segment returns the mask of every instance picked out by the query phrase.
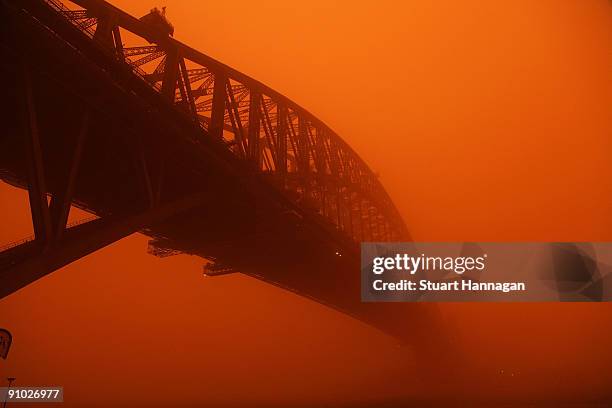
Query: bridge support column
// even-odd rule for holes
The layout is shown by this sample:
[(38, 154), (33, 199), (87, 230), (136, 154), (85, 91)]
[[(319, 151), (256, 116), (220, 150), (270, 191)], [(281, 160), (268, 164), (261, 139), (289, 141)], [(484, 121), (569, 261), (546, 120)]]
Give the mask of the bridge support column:
[(308, 134), (308, 124), (302, 116), (298, 116), (298, 127), (297, 144), (298, 156), (297, 160), (298, 164), (298, 170), (304, 186), (304, 196), (308, 201), (310, 198), (311, 189), (310, 185), (311, 183), (310, 176), (310, 160)]
[(195, 105), (195, 101), (191, 87), (188, 70), (187, 70), (184, 58), (179, 58), (179, 65), (181, 73), (182, 83), (184, 87), (185, 92), (190, 111), (196, 121), (197, 121), (197, 110)]
[(93, 39), (98, 42), (103, 44), (108, 47), (114, 47), (115, 45), (113, 37), (113, 25), (110, 17), (106, 15), (97, 16), (97, 23), (96, 28)]
[(67, 223), (77, 176), (80, 165), (84, 143), (89, 127), (89, 112), (84, 114), (76, 139), (75, 148), (68, 172), (65, 185), (53, 195), (50, 207), (52, 219), (53, 235), (53, 240), (56, 242), (61, 239)]
[(240, 156), (246, 158), (248, 155), (248, 146), (245, 139), (243, 126), (235, 96), (232, 89), (231, 84), (228, 79), (226, 81), (226, 103), (236, 142), (237, 142)]
[(249, 158), (257, 170), (261, 169), (260, 157), (261, 159), (259, 137), (260, 139), (260, 106), (261, 94), (255, 90), (251, 90), (249, 104), (248, 140)]
[(277, 129), (277, 172), (281, 177), (283, 186), (286, 187), (287, 160), (287, 110), (286, 106), (280, 105), (278, 106)]
[(116, 52), (121, 61), (125, 61), (125, 58), (123, 50), (123, 44), (119, 28), (116, 24), (112, 26), (112, 33)]
[(227, 78), (224, 72), (218, 71), (214, 73), (214, 82), (212, 106), (211, 118), (209, 128), (209, 133), (212, 138), (217, 139), (222, 139), (223, 136), (224, 120), (226, 106), (226, 86)]
[(161, 94), (165, 97), (172, 102), (174, 102), (179, 70), (179, 60), (178, 49), (172, 47), (166, 51), (166, 57), (164, 70), (161, 90)]
[(23, 80), (25, 99), (24, 104), (25, 140), (25, 147), (26, 161), (28, 168), (28, 186), (29, 200), (32, 218), (33, 227), (36, 239), (40, 243), (44, 245), (48, 244), (51, 240), (52, 236), (52, 229), (50, 213), (46, 193), (46, 188), (44, 176), (44, 169), (35, 104), (32, 86), (32, 78), (29, 66), (23, 65)]

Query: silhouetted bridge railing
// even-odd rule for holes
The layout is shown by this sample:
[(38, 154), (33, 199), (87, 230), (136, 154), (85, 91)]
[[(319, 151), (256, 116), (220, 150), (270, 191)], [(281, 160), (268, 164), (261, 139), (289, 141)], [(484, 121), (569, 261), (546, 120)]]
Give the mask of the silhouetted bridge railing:
[[(36, 238), (35, 234), (31, 234), (18, 240), (7, 243), (0, 246), (0, 253), (30, 242), (34, 242)], [(99, 218), (96, 216), (91, 216), (85, 218), (74, 221), (66, 224), (65, 228), (68, 229), (80, 225), (90, 222)]]
[[(158, 257), (189, 252), (214, 262), (207, 270), (214, 276), (237, 270), (337, 308), (401, 338), (414, 340), (417, 327), (436, 325), (424, 306), (362, 304), (359, 293), (359, 241), (408, 240), (408, 233), (394, 205), (374, 173), (336, 133), (309, 112), (267, 86), (171, 38), (168, 23), (154, 12), (138, 20), (102, 0), (75, 0), (72, 11), (58, 0), (0, 0), (1, 75), (7, 79), (6, 99), (17, 101), (2, 111), (5, 130), (0, 136), (0, 178), (28, 191), (35, 239), (0, 252), (0, 299), (63, 266), (139, 230), (152, 238), (149, 251)], [(73, 204), (100, 218), (67, 229), (67, 218)], [(389, 311), (407, 310), (411, 324), (398, 327)]]

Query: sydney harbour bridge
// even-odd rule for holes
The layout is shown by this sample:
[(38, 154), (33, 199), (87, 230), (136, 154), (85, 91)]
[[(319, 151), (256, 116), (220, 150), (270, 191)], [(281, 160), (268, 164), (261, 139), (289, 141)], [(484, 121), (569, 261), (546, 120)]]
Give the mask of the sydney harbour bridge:
[[(182, 253), (200, 256), (208, 261), (205, 271), (209, 277), (239, 271), (342, 311), (403, 340), (423, 347), (432, 346), (442, 337), (435, 308), (419, 304), (361, 303), (359, 287), (359, 242), (403, 241), (411, 239), (400, 215), (375, 174), (339, 135), (307, 110), (262, 83), (172, 38), (173, 27), (157, 9), (138, 19), (101, 0), (0, 0), (1, 62), (3, 103), (0, 139), (0, 176), (3, 181), (28, 191), (34, 237), (3, 247), (0, 253), (0, 298), (6, 297), (55, 270), (137, 231), (149, 236), (149, 253), (162, 257)], [(87, 222), (67, 224), (71, 205), (93, 214)]]

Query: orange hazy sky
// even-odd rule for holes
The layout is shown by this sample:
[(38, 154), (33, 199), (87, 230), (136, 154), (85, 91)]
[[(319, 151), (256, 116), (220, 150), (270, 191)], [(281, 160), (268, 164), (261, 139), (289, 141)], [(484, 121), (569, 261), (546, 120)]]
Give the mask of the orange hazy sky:
[[(378, 174), (401, 212), (416, 241), (612, 241), (612, 3), (606, 0), (548, 0), (480, 1), (424, 0), (360, 2), (317, 0), (305, 2), (235, 0), (231, 2), (120, 0), (111, 2), (135, 16), (145, 15), (151, 7), (166, 5), (178, 39), (258, 79), (299, 103), (335, 129)], [(146, 254), (146, 238), (136, 234), (81, 260), (0, 301), (0, 326), (12, 330), (15, 342), (8, 361), (0, 361), (0, 376), (15, 375), (18, 385), (64, 385), (66, 400), (76, 405), (91, 401), (100, 381), (116, 389), (123, 402), (167, 403), (171, 401), (228, 405), (277, 403), (281, 405), (396, 400), (422, 396), (409, 352), (388, 337), (356, 321), (304, 299), (240, 275), (203, 279), (199, 258), (182, 256), (160, 260)], [(612, 304), (447, 304), (440, 307), (471, 362), (487, 377), (497, 377), (495, 389), (466, 391), (505, 397), (512, 393), (535, 401), (555, 394), (579, 399), (607, 394), (612, 383)], [(31, 233), (26, 193), (0, 183), (0, 244)], [(164, 395), (150, 396), (152, 386)], [(110, 397), (102, 397), (101, 405), (111, 403)]]

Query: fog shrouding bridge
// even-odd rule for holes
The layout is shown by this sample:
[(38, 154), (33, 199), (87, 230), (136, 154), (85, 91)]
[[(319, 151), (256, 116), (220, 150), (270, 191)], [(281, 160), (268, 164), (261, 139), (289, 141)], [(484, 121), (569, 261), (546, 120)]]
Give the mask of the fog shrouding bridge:
[[(76, 0), (68, 6), (57, 0), (0, 0), (3, 93), (2, 130), (0, 137), (0, 175), (3, 180), (28, 191), (35, 237), (5, 248), (0, 254), (0, 299), (63, 266), (137, 231), (151, 237), (149, 252), (160, 257), (185, 252), (209, 259), (208, 275), (240, 271), (336, 308), (408, 342), (430, 346), (439, 335), (435, 310), (419, 304), (365, 304), (360, 302), (359, 241), (403, 241), (410, 238), (400, 215), (374, 173), (337, 134), (305, 109), (263, 84), (175, 40), (162, 13), (155, 11), (139, 20), (101, 0)], [(71, 204), (97, 216), (79, 225), (66, 225)]]

